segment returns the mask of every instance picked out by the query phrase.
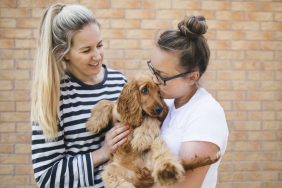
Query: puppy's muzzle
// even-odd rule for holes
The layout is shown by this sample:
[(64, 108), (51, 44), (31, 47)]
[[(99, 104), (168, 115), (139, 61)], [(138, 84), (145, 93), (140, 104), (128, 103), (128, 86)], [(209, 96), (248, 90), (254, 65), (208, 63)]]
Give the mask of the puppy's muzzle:
[(163, 108), (161, 106), (157, 105), (154, 110), (157, 115), (159, 115), (163, 112)]

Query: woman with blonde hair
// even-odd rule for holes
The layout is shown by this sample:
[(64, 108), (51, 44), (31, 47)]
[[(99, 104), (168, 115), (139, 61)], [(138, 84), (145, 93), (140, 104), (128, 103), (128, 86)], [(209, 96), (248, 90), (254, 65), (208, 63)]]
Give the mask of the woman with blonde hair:
[(103, 169), (103, 165), (117, 148), (126, 141), (129, 130), (128, 126), (116, 125), (109, 130), (104, 130), (99, 134), (92, 134), (85, 129), (85, 123), (90, 116), (90, 111), (97, 102), (103, 99), (116, 100), (126, 81), (125, 77), (120, 72), (106, 67), (103, 63), (104, 54), (103, 51), (103, 44), (100, 25), (90, 10), (83, 6), (77, 5), (52, 4), (46, 10), (42, 18), (40, 26), (39, 40), (35, 64), (31, 98), (32, 142), (32, 160), (34, 173), (37, 184), (41, 187), (85, 187), (89, 186), (104, 187), (100, 173)]

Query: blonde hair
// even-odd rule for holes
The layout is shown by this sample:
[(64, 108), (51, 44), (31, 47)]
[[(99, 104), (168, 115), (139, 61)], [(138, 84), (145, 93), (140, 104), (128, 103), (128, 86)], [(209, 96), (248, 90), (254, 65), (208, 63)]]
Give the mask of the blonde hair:
[(31, 121), (40, 126), (47, 141), (48, 140), (55, 140), (58, 136), (59, 111), (60, 89), (60, 81), (65, 72), (67, 62), (64, 59), (65, 54), (67, 54), (71, 47), (72, 39), (75, 33), (82, 29), (86, 25), (93, 23), (97, 24), (100, 28), (100, 25), (94, 16), (92, 12), (85, 7), (80, 5), (66, 5), (58, 3), (49, 6), (46, 10), (42, 18), (39, 30), (39, 40), (37, 52), (35, 60), (33, 80), (31, 96)]

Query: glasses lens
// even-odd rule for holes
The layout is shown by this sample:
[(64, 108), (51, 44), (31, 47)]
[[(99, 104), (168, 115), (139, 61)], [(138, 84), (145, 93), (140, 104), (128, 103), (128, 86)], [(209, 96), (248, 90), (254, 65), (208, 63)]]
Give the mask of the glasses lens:
[(150, 61), (147, 62), (150, 72), (156, 77), (156, 78), (159, 83), (159, 84), (164, 85), (165, 85), (165, 83), (163, 79), (161, 77), (154, 69)]

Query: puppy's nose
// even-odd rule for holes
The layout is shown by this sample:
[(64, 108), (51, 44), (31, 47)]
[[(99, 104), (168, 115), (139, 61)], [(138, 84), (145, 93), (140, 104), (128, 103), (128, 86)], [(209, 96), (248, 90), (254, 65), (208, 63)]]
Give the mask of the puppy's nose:
[(162, 113), (161, 112), (163, 111), (163, 108), (159, 106), (158, 105), (155, 109), (155, 111), (158, 115)]

